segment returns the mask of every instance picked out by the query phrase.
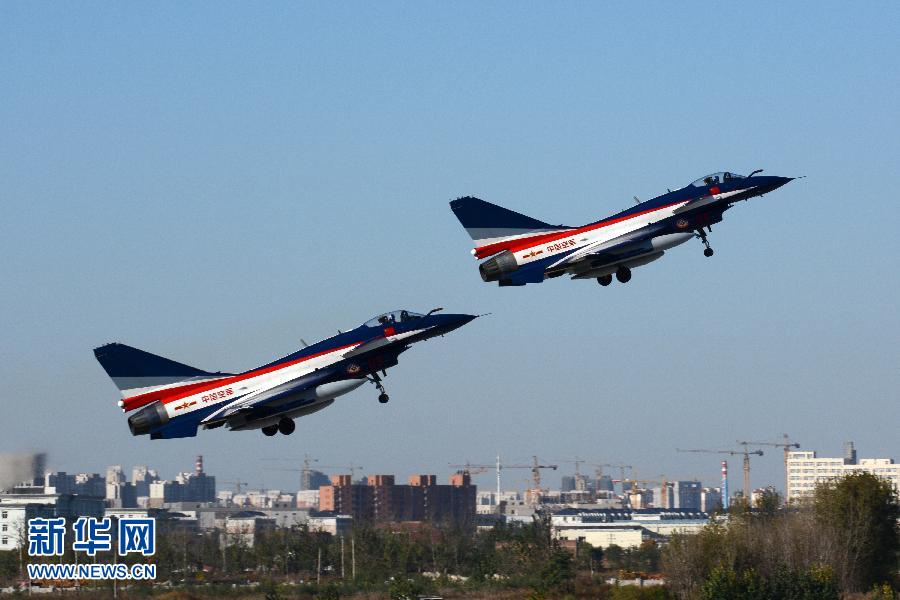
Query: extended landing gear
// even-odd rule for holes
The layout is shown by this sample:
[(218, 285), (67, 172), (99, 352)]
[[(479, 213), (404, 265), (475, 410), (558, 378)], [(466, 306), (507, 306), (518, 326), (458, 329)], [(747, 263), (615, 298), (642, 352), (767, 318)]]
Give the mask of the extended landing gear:
[(295, 424), (293, 420), (288, 418), (282, 418), (277, 425), (278, 431), (284, 435), (289, 435), (293, 433), (295, 429)]
[[(619, 282), (624, 283), (629, 282), (632, 276), (630, 268), (621, 265), (615, 272), (615, 277)], [(608, 274), (598, 277), (597, 276), (597, 281), (600, 285), (605, 287), (611, 285), (613, 278), (613, 274)]]
[(291, 418), (284, 417), (276, 423), (262, 427), (261, 430), (264, 435), (270, 437), (275, 435), (280, 432), (284, 435), (291, 435), (295, 430), (295, 422)]
[(697, 230), (697, 234), (705, 246), (704, 252), (704, 256), (708, 257), (712, 257), (714, 254), (714, 250), (710, 246), (706, 233), (702, 228)]
[(389, 402), (389, 397), (383, 385), (381, 377), (377, 373), (373, 373), (371, 378), (369, 380), (375, 385), (379, 392), (378, 401), (383, 404)]

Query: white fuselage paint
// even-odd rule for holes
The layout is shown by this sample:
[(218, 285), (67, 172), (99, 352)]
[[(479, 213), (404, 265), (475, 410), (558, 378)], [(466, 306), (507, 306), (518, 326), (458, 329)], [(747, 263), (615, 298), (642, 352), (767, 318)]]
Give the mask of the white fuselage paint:
[[(568, 262), (573, 262), (578, 256), (590, 254), (592, 250), (614, 239), (675, 215), (682, 211), (686, 205), (691, 204), (691, 208), (715, 202), (732, 196), (750, 191), (753, 187), (724, 193), (711, 195), (699, 200), (687, 200), (664, 206), (654, 210), (586, 231), (578, 231), (579, 228), (573, 229), (570, 234), (551, 241), (544, 241), (512, 252), (518, 266), (522, 266), (555, 255), (563, 255), (560, 260), (548, 266), (548, 270)], [(683, 238), (672, 246), (682, 243), (690, 238)], [(573, 248), (579, 248), (575, 254), (569, 254)]]
[[(280, 368), (228, 383), (229, 378), (224, 379), (222, 385), (171, 401), (165, 404), (165, 409), (171, 419), (182, 416), (214, 404), (221, 407), (204, 421), (208, 421), (226, 412), (246, 404), (252, 404), (255, 398), (271, 389), (323, 368), (327, 367), (346, 358), (356, 350), (373, 342), (357, 343), (307, 358)], [(305, 390), (298, 390), (296, 397), (292, 396), (289, 400), (308, 398), (315, 401), (314, 405), (332, 401), (337, 397), (350, 392), (362, 385), (366, 380), (362, 378), (344, 380)], [(422, 333), (426, 328), (384, 337), (384, 344), (374, 344), (371, 349)], [(294, 411), (304, 411), (308, 406)], [(362, 349), (363, 354), (371, 348)]]
[(661, 220), (673, 216), (677, 209), (685, 205), (687, 201), (668, 206), (590, 230), (579, 232), (575, 230), (571, 235), (551, 241), (542, 242), (528, 248), (517, 250), (514, 254), (517, 264), (521, 266), (537, 260), (541, 260), (553, 255), (564, 254), (561, 261), (551, 264), (548, 269), (556, 266), (569, 259), (569, 254), (573, 248), (579, 248), (578, 254), (589, 254), (591, 248), (599, 246), (621, 236)]

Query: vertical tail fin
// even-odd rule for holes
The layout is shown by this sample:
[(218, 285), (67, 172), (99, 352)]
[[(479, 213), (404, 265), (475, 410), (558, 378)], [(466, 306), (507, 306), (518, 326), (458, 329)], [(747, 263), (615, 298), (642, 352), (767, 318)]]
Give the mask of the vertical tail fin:
[(563, 225), (552, 225), (474, 197), (463, 197), (450, 202), (451, 209), (476, 244), (473, 254), (480, 259), (506, 249), (513, 241), (533, 236), (566, 230), (571, 228)]

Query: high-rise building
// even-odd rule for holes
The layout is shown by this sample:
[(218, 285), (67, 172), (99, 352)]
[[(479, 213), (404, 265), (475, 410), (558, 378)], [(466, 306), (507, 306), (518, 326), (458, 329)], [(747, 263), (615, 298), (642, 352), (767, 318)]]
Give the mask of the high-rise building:
[(107, 467), (106, 476), (106, 483), (105, 490), (106, 506), (112, 508), (133, 508), (137, 507), (137, 503), (134, 485), (128, 482), (120, 465)]
[(672, 482), (671, 494), (670, 496), (671, 508), (686, 510), (701, 510), (701, 498), (702, 484), (698, 481), (694, 480), (692, 481), (678, 481)]
[(317, 491), (322, 485), (330, 485), (330, 478), (324, 473), (320, 471), (312, 469), (304, 469), (301, 472), (300, 491), (306, 491), (313, 490)]
[(132, 470), (132, 481), (135, 487), (135, 492), (137, 497), (146, 497), (150, 496), (149, 486), (151, 482), (159, 481), (159, 476), (157, 471), (146, 466), (135, 466)]
[(858, 471), (868, 472), (890, 481), (896, 491), (900, 494), (900, 464), (896, 464), (892, 458), (865, 459), (857, 459), (856, 452), (851, 441), (845, 444), (844, 456), (839, 458), (820, 458), (815, 451), (789, 451), (787, 461), (788, 477), (787, 502), (793, 501), (812, 494), (818, 484)]
[(561, 481), (561, 492), (568, 492), (572, 491), (576, 489), (576, 478), (573, 476), (562, 476)]
[(603, 475), (596, 480), (596, 491), (603, 491), (614, 492), (614, 483), (612, 479), (609, 475)]
[(711, 513), (723, 507), (722, 493), (720, 488), (714, 487), (703, 487), (700, 496), (700, 511), (707, 513)]
[(450, 477), (449, 485), (438, 485), (434, 475), (412, 475), (407, 485), (396, 485), (394, 475), (374, 475), (368, 477), (366, 484), (353, 484), (349, 475), (333, 475), (331, 485), (321, 486), (319, 494), (319, 510), (351, 515), (354, 519), (386, 522), (393, 521), (450, 521), (458, 523), (472, 523), (475, 513), (476, 486), (472, 485), (468, 474), (458, 473)]

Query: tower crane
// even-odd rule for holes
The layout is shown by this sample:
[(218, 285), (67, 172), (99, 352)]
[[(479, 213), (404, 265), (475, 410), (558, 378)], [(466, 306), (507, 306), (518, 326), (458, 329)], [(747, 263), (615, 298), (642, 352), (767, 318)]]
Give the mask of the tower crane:
[(586, 478), (580, 473), (580, 467), (582, 464), (586, 464), (590, 466), (600, 466), (595, 463), (592, 463), (584, 459), (577, 458), (573, 459), (556, 459), (556, 462), (574, 464), (575, 482), (575, 489), (578, 491), (586, 491)]
[(483, 473), (494, 467), (491, 465), (475, 465), (468, 461), (464, 464), (450, 464), (449, 466), (453, 468), (458, 469), (463, 473), (469, 475), (474, 475)]
[(533, 456), (533, 464), (507, 464), (502, 462), (499, 454), (497, 454), (495, 465), (481, 464), (472, 464), (467, 462), (465, 465), (450, 465), (457, 468), (461, 467), (469, 470), (470, 473), (481, 473), (486, 471), (491, 468), (495, 468), (496, 472), (496, 485), (497, 499), (498, 505), (501, 492), (501, 472), (505, 469), (530, 469), (532, 472), (532, 479), (533, 487), (530, 491), (532, 504), (536, 504), (540, 496), (540, 487), (541, 481), (540, 470), (545, 469), (550, 469), (554, 470), (558, 469), (558, 465), (554, 464), (544, 465), (539, 463), (538, 456)]
[(676, 451), (681, 452), (710, 453), (721, 454), (738, 455), (743, 456), (743, 495), (749, 504), (750, 498), (750, 461), (749, 457), (751, 454), (761, 456), (764, 454), (762, 450), (749, 450), (746, 445), (743, 450), (739, 451), (733, 450), (719, 450), (697, 449), (676, 449)]
[[(310, 474), (313, 469), (312, 463), (318, 463), (318, 459), (310, 457), (310, 454), (305, 454), (302, 462), (303, 468), (297, 468), (265, 467), (269, 470), (301, 472), (301, 487), (304, 479), (309, 480)], [(348, 465), (322, 465), (316, 464), (315, 466), (320, 469), (340, 469), (349, 471), (352, 483), (355, 479), (356, 472), (365, 468), (352, 462)], [(267, 457), (262, 460), (283, 461), (295, 461), (296, 459), (291, 458), (271, 457)]]
[(757, 442), (739, 441), (738, 444), (743, 445), (745, 448), (749, 445), (760, 446), (760, 445), (777, 447), (781, 447), (783, 450), (784, 458), (785, 480), (785, 503), (786, 505), (789, 499), (788, 495), (789, 489), (788, 456), (791, 448), (800, 449), (800, 444), (796, 442), (792, 442), (787, 434), (784, 433), (782, 442)]
[(246, 481), (236, 480), (234, 481), (222, 481), (221, 483), (234, 485), (235, 494), (240, 494), (242, 486), (246, 486), (249, 485)]

